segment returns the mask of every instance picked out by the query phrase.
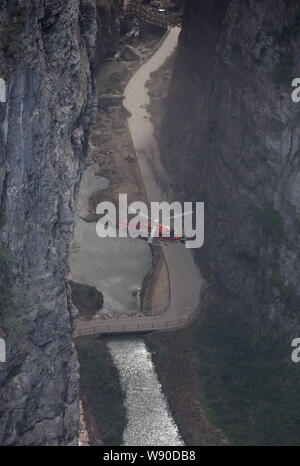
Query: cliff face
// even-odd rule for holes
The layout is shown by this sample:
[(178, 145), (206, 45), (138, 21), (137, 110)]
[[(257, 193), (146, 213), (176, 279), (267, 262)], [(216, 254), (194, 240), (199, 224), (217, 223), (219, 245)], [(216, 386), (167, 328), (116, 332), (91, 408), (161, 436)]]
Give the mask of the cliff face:
[[(78, 363), (72, 340), (74, 312), (67, 286), (68, 258), (67, 248), (73, 233), (76, 195), (86, 148), (89, 128), (94, 115), (95, 99), (93, 72), (96, 36), (99, 27), (114, 28), (115, 16), (102, 18), (96, 6), (112, 3), (93, 0), (8, 0), (0, 3), (0, 76), (6, 80), (7, 103), (0, 103), (0, 121), (1, 127), (0, 154), (1, 242), (1, 251), (8, 250), (11, 258), (14, 281), (26, 296), (29, 309), (25, 333), (17, 350), (9, 349), (8, 362), (0, 365), (0, 444), (37, 445), (69, 445), (77, 442), (79, 412), (78, 399)], [(1, 315), (0, 325), (9, 339), (4, 320)], [(113, 4), (120, 8), (121, 2), (116, 0)]]
[(300, 298), (300, 257), (299, 252), (300, 184), (300, 107), (291, 100), (291, 79), (300, 76), (300, 9), (297, 1), (279, 0), (276, 5), (270, 0), (225, 0), (219, 1), (187, 0), (183, 25), (163, 130), (162, 152), (166, 166), (173, 173), (181, 200), (205, 201), (205, 246), (197, 252), (197, 259), (216, 290), (230, 308), (240, 313), (257, 328), (296, 335), (299, 330)]
[(116, 50), (117, 40), (119, 38), (120, 26), (120, 13), (122, 13), (124, 1), (122, 0), (115, 0), (111, 1), (107, 0), (96, 0), (97, 16), (97, 40), (96, 44), (95, 67), (98, 68), (101, 64), (104, 57), (109, 54), (114, 54)]

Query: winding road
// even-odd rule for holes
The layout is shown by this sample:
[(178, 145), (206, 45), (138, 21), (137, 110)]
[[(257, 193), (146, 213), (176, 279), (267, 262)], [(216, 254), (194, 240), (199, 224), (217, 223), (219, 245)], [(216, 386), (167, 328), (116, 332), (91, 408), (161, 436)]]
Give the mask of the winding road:
[[(75, 337), (83, 335), (103, 333), (125, 333), (178, 328), (184, 326), (194, 318), (200, 306), (201, 295), (206, 285), (194, 260), (192, 250), (186, 248), (181, 244), (173, 244), (163, 248), (165, 258), (169, 273), (170, 287), (170, 304), (165, 313), (155, 316), (116, 318), (104, 320), (97, 318), (87, 321), (80, 321), (76, 323)], [(168, 193), (164, 191), (163, 186), (170, 186), (170, 181), (161, 162), (158, 145), (154, 137), (154, 130), (148, 110), (150, 99), (146, 85), (151, 73), (157, 70), (176, 49), (180, 28), (172, 26), (169, 30), (160, 46), (148, 61), (143, 65), (139, 69), (130, 80), (125, 90), (124, 106), (130, 113), (128, 124), (140, 169), (149, 201), (161, 201), (168, 200)]]

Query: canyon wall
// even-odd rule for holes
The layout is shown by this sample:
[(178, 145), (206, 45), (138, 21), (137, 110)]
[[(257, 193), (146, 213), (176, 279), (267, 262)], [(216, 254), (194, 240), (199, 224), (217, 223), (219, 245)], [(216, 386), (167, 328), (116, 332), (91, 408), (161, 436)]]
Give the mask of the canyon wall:
[(1, 227), (0, 272), (2, 283), (0, 298), (0, 333), (7, 341), (7, 362), (0, 365), (0, 445), (73, 445), (77, 443), (79, 411), (78, 400), (78, 363), (72, 340), (75, 310), (71, 302), (67, 283), (68, 265), (68, 246), (73, 234), (76, 196), (87, 147), (89, 127), (93, 119), (96, 101), (93, 71), (96, 40), (99, 54), (103, 58), (107, 50), (106, 31), (118, 32), (115, 13), (122, 5), (122, 1), (86, 0), (5, 0), (0, 7), (0, 77), (6, 80), (6, 103), (0, 103), (0, 169)]
[(300, 146), (300, 105), (291, 101), (292, 79), (300, 76), (300, 3), (294, 0), (277, 0), (276, 5), (270, 0), (187, 0), (182, 29), (168, 101), (168, 110), (164, 120), (161, 142), (164, 162), (174, 178), (178, 196), (181, 200), (205, 201), (205, 246), (196, 252), (197, 262), (227, 308), (239, 313), (258, 330), (299, 336), (300, 298)]
[(120, 16), (123, 11), (124, 0), (115, 0), (111, 1), (107, 0), (96, 0), (97, 22), (97, 34), (96, 45), (95, 66), (96, 70), (100, 67), (106, 55), (113, 55), (115, 54), (120, 31)]

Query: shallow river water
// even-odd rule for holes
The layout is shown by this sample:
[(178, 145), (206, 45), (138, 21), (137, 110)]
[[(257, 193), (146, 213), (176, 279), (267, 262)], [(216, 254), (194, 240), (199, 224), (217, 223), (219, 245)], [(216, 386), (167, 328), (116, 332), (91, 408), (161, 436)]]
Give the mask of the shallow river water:
[(150, 354), (142, 338), (138, 337), (111, 337), (107, 340), (107, 344), (114, 362), (118, 369), (122, 386), (126, 394), (125, 406), (127, 411), (128, 422), (123, 437), (124, 445), (147, 446), (178, 446), (183, 444), (176, 425), (169, 411), (167, 401), (161, 389)]

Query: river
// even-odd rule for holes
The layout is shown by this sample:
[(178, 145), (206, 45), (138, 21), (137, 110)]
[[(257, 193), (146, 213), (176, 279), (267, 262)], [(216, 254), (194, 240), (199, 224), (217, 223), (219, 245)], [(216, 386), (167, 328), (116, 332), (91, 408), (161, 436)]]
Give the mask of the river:
[[(140, 298), (132, 291), (141, 289), (143, 278), (151, 267), (152, 258), (149, 245), (143, 241), (139, 241), (129, 238), (101, 238), (97, 236), (94, 222), (87, 223), (80, 217), (87, 213), (87, 202), (90, 195), (94, 192), (106, 188), (108, 183), (105, 178), (94, 175), (95, 169), (91, 164), (83, 175), (80, 187), (78, 208), (79, 216), (75, 229), (73, 241), (70, 248), (70, 279), (77, 282), (96, 287), (104, 295), (104, 309), (100, 312), (108, 314), (115, 310), (120, 314), (130, 314), (133, 310), (140, 311)], [(109, 337), (105, 340), (113, 360), (119, 372), (120, 380), (125, 396), (125, 403), (127, 414), (127, 424), (124, 434), (123, 445), (157, 445), (174, 446), (183, 444), (176, 425), (170, 413), (167, 401), (163, 394), (151, 357), (142, 337), (125, 337)]]
[[(95, 223), (82, 220), (87, 212), (88, 200), (91, 194), (107, 187), (109, 181), (95, 174), (97, 170), (91, 164), (83, 175), (80, 187), (78, 209), (79, 216), (75, 229), (74, 240), (70, 247), (70, 279), (76, 282), (96, 287), (104, 295), (104, 308), (100, 314), (127, 314), (140, 311), (140, 299), (139, 292), (144, 277), (151, 267), (152, 259), (150, 247), (146, 242), (127, 238), (99, 238), (96, 234)], [(127, 424), (123, 437), (123, 445), (147, 445), (178, 446), (183, 444), (160, 384), (149, 352), (142, 337), (126, 336), (122, 337), (106, 337), (106, 343), (115, 364), (118, 369), (122, 388), (125, 394), (125, 403), (127, 414)], [(189, 250), (170, 247), (169, 259), (173, 269), (179, 271), (185, 263), (189, 290), (195, 288), (195, 293), (183, 293), (185, 309), (189, 306), (192, 310), (197, 304), (200, 291), (199, 274)], [(163, 54), (158, 50), (151, 60), (151, 68), (147, 65), (143, 81), (145, 85), (151, 70), (157, 69), (176, 47), (179, 31), (178, 27), (173, 29), (165, 41)], [(148, 100), (148, 93), (144, 91), (140, 96), (134, 94), (134, 102), (131, 96), (132, 79), (125, 90), (126, 104), (138, 105), (139, 111)], [(148, 182), (154, 190), (153, 177), (141, 166), (148, 194), (152, 194)], [(179, 292), (185, 285), (185, 280), (173, 273), (174, 279), (178, 276)], [(149, 117), (143, 119), (144, 126), (151, 125)], [(149, 144), (149, 126), (146, 132)], [(133, 123), (131, 119), (130, 124), (131, 133)], [(174, 305), (170, 311), (174, 312)], [(174, 298), (176, 294), (174, 286)]]
[(150, 354), (142, 338), (138, 337), (108, 337), (107, 344), (115, 364), (118, 369), (122, 386), (125, 391), (126, 395), (125, 405), (127, 413), (127, 424), (123, 436), (124, 445), (147, 446), (174, 446), (183, 445), (178, 429), (169, 411), (167, 400), (163, 394)]

